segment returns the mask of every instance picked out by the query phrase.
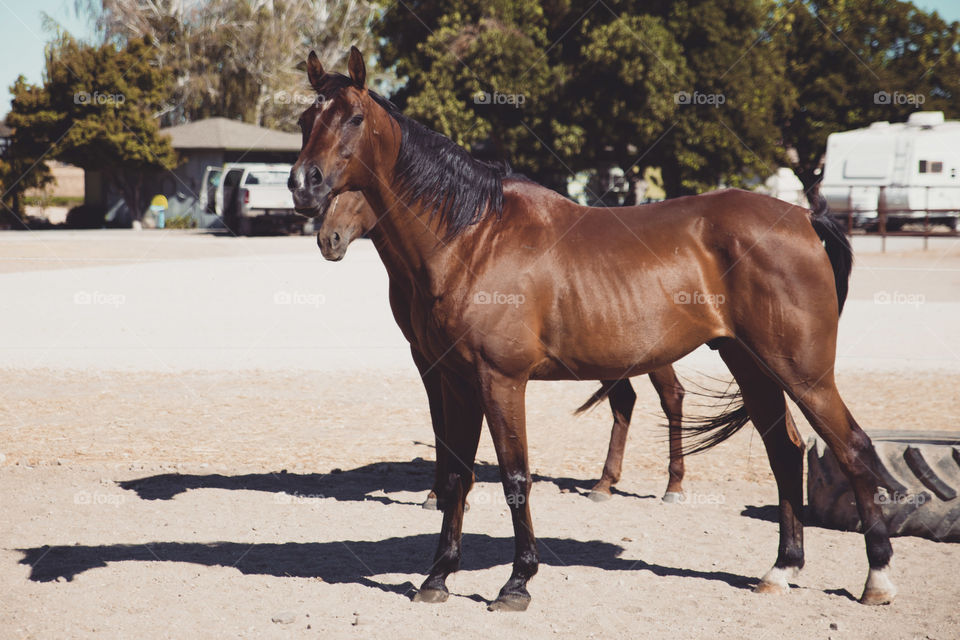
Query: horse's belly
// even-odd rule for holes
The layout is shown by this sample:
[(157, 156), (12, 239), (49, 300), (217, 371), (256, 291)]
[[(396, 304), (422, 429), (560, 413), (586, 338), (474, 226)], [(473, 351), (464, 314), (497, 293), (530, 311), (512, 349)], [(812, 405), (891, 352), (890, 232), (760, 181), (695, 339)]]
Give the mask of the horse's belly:
[(672, 304), (630, 304), (627, 300), (612, 306), (581, 304), (560, 314), (558, 319), (542, 336), (549, 362), (537, 367), (535, 376), (595, 378), (618, 378), (643, 374), (678, 360), (706, 342), (726, 334), (722, 319), (715, 309), (700, 308), (696, 305), (678, 305)]
[(680, 359), (714, 336), (697, 332), (683, 339), (659, 342), (638, 336), (630, 342), (606, 341), (599, 340), (594, 336), (588, 337), (565, 349), (549, 350), (547, 358), (534, 369), (532, 377), (539, 379), (616, 379), (645, 374)]

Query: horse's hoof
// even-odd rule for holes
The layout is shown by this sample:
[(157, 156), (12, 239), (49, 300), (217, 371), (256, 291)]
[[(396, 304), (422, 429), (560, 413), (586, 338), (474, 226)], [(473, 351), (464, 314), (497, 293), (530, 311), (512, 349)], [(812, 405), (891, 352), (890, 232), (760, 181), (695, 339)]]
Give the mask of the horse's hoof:
[(683, 501), (683, 493), (679, 492), (671, 492), (669, 491), (664, 494), (662, 498), (662, 502), (675, 504)]
[(438, 603), (446, 602), (449, 597), (449, 591), (445, 589), (439, 589), (428, 588), (424, 589), (421, 589), (413, 596), (413, 602)]
[(896, 596), (897, 590), (895, 586), (890, 579), (888, 573), (889, 569), (885, 567), (882, 569), (870, 569), (863, 593), (860, 599), (861, 603), (867, 605), (882, 605), (891, 604)]
[(788, 593), (790, 588), (789, 585), (787, 585), (761, 581), (753, 589), (754, 593), (763, 594), (769, 594), (782, 595)]
[(520, 612), (524, 611), (528, 608), (531, 598), (529, 595), (521, 594), (502, 594), (493, 602), (488, 607), (488, 611), (501, 611)]
[(783, 568), (773, 567), (764, 575), (754, 589), (754, 593), (767, 594), (775, 594), (780, 595), (788, 593), (790, 589), (788, 578), (795, 578), (798, 574), (798, 569), (793, 567), (787, 567)]
[(860, 599), (860, 603), (867, 605), (887, 605), (892, 603), (895, 597), (896, 593), (892, 592), (877, 590), (865, 590)]
[(588, 495), (589, 499), (595, 502), (603, 502), (611, 499), (612, 495), (609, 491), (605, 492), (596, 490), (591, 490)]

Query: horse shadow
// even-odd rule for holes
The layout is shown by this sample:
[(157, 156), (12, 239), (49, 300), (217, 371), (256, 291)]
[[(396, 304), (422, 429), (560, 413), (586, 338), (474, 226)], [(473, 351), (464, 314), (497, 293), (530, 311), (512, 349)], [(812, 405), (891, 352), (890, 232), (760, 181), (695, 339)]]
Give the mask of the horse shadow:
[[(741, 516), (763, 521), (779, 524), (779, 506), (774, 504), (760, 506), (754, 505), (747, 505), (740, 513)], [(811, 510), (805, 505), (801, 513), (801, 517), (804, 528), (818, 528), (836, 530), (842, 530), (819, 521), (814, 516)]]
[[(183, 562), (209, 567), (232, 567), (246, 575), (265, 575), (279, 577), (319, 578), (328, 583), (353, 583), (411, 597), (415, 589), (409, 581), (399, 584), (376, 581), (372, 577), (387, 574), (421, 574), (436, 545), (436, 536), (431, 533), (373, 541), (354, 541), (263, 543), (217, 542), (207, 543), (185, 542), (153, 542), (140, 544), (78, 545), (42, 546), (17, 550), (24, 555), (19, 564), (30, 565), (29, 579), (36, 582), (51, 582), (62, 578), (71, 581), (80, 573), (121, 562)], [(719, 581), (740, 589), (749, 589), (756, 580), (723, 571), (704, 571), (657, 565), (640, 560), (620, 557), (625, 548), (615, 544), (599, 540), (585, 541), (550, 537), (539, 539), (542, 563), (558, 567), (581, 566), (620, 571), (648, 571), (658, 576), (673, 576)], [(461, 568), (465, 570), (481, 570), (502, 565), (513, 555), (513, 538), (496, 538), (483, 534), (465, 533), (463, 537), (464, 560)], [(472, 599), (486, 601), (477, 594)]]
[[(194, 489), (250, 490), (314, 498), (330, 498), (340, 501), (374, 501), (386, 504), (420, 505), (416, 502), (400, 500), (386, 495), (401, 492), (428, 492), (433, 482), (435, 463), (419, 458), (409, 461), (372, 463), (349, 470), (334, 469), (329, 473), (290, 473), (286, 471), (233, 475), (168, 473), (117, 482), (122, 489), (134, 491), (143, 500), (169, 500), (182, 493)], [(586, 494), (592, 487), (595, 481), (533, 474), (534, 482), (550, 482), (562, 490)], [(480, 461), (475, 466), (476, 479), (481, 482), (500, 482), (498, 466)], [(613, 488), (614, 494), (641, 499), (652, 499), (656, 496), (626, 492)]]

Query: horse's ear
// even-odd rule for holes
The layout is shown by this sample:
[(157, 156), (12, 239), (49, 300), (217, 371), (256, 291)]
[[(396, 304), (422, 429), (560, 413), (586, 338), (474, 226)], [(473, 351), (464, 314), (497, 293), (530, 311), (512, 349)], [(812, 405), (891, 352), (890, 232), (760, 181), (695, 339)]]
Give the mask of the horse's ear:
[(322, 80), (325, 74), (321, 63), (315, 51), (311, 50), (307, 60), (307, 72), (309, 81), (314, 90), (319, 92), (319, 88)]
[(352, 80), (358, 89), (365, 87), (366, 74), (365, 65), (362, 54), (356, 46), (351, 46), (348, 64), (348, 69)]

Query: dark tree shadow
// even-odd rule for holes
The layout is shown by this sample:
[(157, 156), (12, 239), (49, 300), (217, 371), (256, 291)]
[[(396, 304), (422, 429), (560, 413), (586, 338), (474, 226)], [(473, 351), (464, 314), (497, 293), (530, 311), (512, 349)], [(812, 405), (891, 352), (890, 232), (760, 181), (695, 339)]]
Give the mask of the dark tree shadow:
[[(379, 490), (385, 493), (406, 492), (428, 492), (433, 482), (434, 462), (418, 458), (411, 461), (375, 463), (344, 471), (337, 469), (328, 474), (314, 473), (307, 474), (280, 472), (233, 475), (212, 474), (198, 475), (171, 473), (118, 482), (121, 488), (134, 491), (143, 500), (168, 500), (191, 489), (203, 489), (248, 490), (281, 493), (297, 496), (334, 499), (340, 501), (376, 501), (385, 504), (399, 504), (416, 505), (420, 503), (399, 500), (383, 495), (368, 495)], [(558, 478), (534, 474), (534, 482), (551, 482), (561, 489), (586, 494), (592, 487), (595, 481), (570, 478)], [(480, 462), (474, 467), (480, 482), (500, 482), (499, 468), (495, 465)], [(644, 496), (614, 489), (614, 494), (641, 499), (654, 499), (653, 495)]]
[[(244, 574), (317, 578), (329, 583), (356, 583), (390, 592), (408, 595), (413, 586), (408, 582), (398, 585), (383, 584), (370, 579), (374, 575), (401, 573), (422, 574), (429, 566), (437, 537), (430, 533), (373, 541), (343, 541), (308, 543), (253, 544), (232, 542), (195, 543), (177, 542), (158, 542), (135, 544), (44, 546), (17, 550), (24, 556), (19, 563), (31, 566), (30, 580), (47, 583), (62, 577), (69, 580), (86, 571), (118, 562), (185, 562), (205, 566), (234, 567)], [(624, 549), (618, 545), (602, 541), (581, 541), (563, 538), (544, 538), (539, 541), (542, 564), (558, 566), (585, 566), (617, 571), (648, 571), (658, 576), (672, 576), (719, 581), (740, 589), (749, 589), (755, 580), (723, 571), (702, 571), (657, 565), (638, 560), (620, 557)], [(481, 534), (463, 534), (464, 570), (479, 570), (507, 564), (513, 553), (513, 538), (495, 538)]]

